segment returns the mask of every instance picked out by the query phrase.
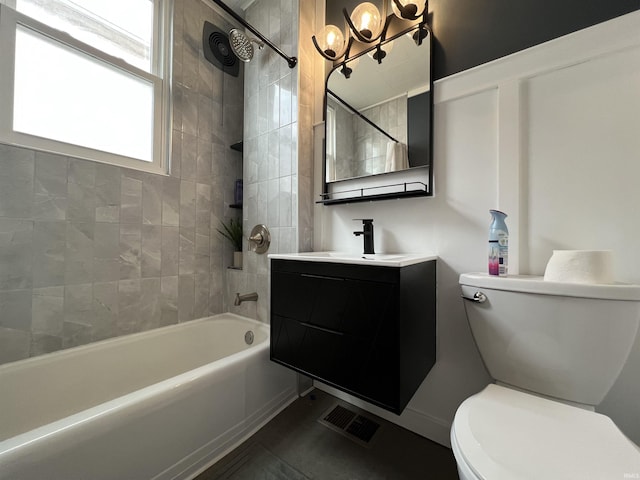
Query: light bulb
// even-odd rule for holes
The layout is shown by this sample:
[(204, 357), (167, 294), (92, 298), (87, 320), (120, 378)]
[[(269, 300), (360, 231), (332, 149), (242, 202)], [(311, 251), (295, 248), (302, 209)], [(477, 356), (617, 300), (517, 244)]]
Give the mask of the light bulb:
[(392, 8), (395, 15), (400, 18), (404, 19), (415, 20), (419, 16), (423, 14), (426, 4), (425, 0), (412, 0), (408, 1), (404, 0), (400, 0), (400, 4), (403, 6), (400, 10), (396, 4), (395, 0), (391, 0)]
[(362, 37), (369, 39), (374, 38), (378, 36), (382, 28), (381, 21), (381, 16), (377, 7), (373, 4), (369, 2), (365, 2), (360, 4), (355, 8), (350, 17), (352, 22)]
[(340, 55), (344, 47), (344, 37), (339, 28), (333, 25), (326, 25), (321, 31), (319, 35), (320, 47), (327, 56), (334, 58)]
[(369, 12), (365, 12), (362, 16), (361, 21), (361, 25), (359, 26), (359, 30), (363, 30), (370, 29), (371, 18), (371, 14)]

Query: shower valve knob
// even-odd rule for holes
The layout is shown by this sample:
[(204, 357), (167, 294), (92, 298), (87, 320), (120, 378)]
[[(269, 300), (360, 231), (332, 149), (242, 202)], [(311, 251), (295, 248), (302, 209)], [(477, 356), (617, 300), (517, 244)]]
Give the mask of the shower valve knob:
[(261, 224), (254, 226), (250, 234), (249, 239), (250, 249), (256, 253), (261, 254), (267, 252), (270, 245), (270, 234), (268, 228), (264, 225)]

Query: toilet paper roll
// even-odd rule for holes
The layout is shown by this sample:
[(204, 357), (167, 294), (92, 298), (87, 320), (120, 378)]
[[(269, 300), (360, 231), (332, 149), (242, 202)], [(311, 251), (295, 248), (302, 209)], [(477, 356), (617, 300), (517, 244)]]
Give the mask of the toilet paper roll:
[(607, 250), (554, 250), (552, 255), (545, 269), (544, 280), (547, 281), (588, 284), (610, 284), (614, 283), (613, 271), (613, 256), (611, 251)]

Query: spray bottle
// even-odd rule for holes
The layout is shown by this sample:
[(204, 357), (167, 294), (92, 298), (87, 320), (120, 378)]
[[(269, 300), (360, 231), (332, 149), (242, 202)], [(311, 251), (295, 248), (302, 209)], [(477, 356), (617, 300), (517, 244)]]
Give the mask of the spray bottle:
[(492, 220), (489, 231), (489, 255), (488, 259), (489, 275), (507, 276), (508, 272), (508, 230), (504, 220), (508, 216), (504, 213), (497, 210), (489, 210), (492, 216)]

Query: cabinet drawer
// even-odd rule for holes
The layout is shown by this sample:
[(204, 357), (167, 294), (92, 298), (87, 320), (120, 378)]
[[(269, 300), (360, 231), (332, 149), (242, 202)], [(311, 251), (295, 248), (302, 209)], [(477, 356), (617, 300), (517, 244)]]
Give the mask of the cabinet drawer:
[(307, 324), (288, 318), (272, 315), (271, 358), (304, 373), (327, 382), (340, 384), (347, 388), (355, 388), (359, 381), (365, 360), (371, 348), (371, 341), (364, 338), (360, 338)]
[(339, 278), (347, 278), (357, 280), (362, 280), (373, 281), (381, 283), (399, 283), (399, 269), (378, 266), (345, 264), (302, 261), (297, 261), (278, 259), (273, 259), (271, 262), (271, 272), (283, 272), (299, 274), (308, 274), (320, 276), (327, 276)]
[(272, 314), (350, 335), (371, 338), (382, 323), (387, 319), (396, 315), (398, 292), (398, 285), (326, 276), (277, 272), (272, 273)]

